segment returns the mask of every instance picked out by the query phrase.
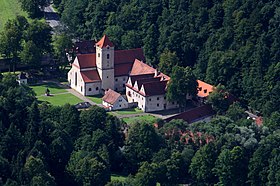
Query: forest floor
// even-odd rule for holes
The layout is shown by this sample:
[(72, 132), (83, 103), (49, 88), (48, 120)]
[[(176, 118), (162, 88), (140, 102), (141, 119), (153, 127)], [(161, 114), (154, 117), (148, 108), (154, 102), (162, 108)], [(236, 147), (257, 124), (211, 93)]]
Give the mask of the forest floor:
[(19, 0), (0, 0), (0, 33), (3, 29), (5, 24), (9, 19), (13, 19), (14, 18), (18, 15), (21, 15), (26, 17), (27, 19), (27, 13), (22, 10), (21, 11), (21, 6)]

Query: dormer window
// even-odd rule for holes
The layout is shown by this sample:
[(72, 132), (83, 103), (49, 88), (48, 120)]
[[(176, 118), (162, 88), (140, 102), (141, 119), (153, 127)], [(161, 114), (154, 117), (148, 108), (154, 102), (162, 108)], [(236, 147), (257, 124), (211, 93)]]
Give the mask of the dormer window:
[(110, 57), (110, 54), (107, 54), (107, 59), (111, 58)]
[(203, 90), (202, 89), (202, 87), (199, 87), (199, 91)]

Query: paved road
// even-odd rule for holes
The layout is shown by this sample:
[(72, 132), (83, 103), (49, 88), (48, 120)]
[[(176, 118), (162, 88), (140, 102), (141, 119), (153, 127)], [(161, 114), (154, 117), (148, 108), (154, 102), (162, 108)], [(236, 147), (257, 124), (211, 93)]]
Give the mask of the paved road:
[(46, 21), (52, 28), (56, 27), (60, 24), (59, 17), (59, 16), (55, 11), (52, 6), (52, 4), (50, 4), (50, 5), (44, 8), (44, 13)]

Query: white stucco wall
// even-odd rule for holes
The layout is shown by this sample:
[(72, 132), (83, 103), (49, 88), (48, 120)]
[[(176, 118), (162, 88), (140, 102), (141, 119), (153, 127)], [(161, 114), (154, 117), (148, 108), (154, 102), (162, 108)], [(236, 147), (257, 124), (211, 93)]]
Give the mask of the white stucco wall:
[(114, 82), (115, 86), (114, 84), (115, 87), (114, 90), (117, 91), (124, 91), (125, 89), (125, 85), (128, 79), (128, 76), (119, 76), (114, 78), (115, 84)]
[[(178, 108), (179, 107), (177, 103), (178, 102), (168, 102), (165, 95), (160, 95), (145, 97), (138, 93), (132, 89), (128, 87), (126, 87), (126, 95), (129, 103), (133, 102), (137, 102), (138, 103), (138, 107), (145, 112), (150, 112), (163, 110), (168, 109)], [(129, 97), (129, 93), (130, 91), (130, 95)]]
[(102, 104), (106, 107), (110, 107), (112, 108), (108, 110), (117, 110), (124, 109), (128, 108), (128, 103), (121, 95), (113, 105), (104, 101), (103, 102)]
[(100, 82), (88, 83), (84, 84), (86, 85), (85, 91), (85, 94), (86, 96), (95, 95), (101, 94), (101, 80)]
[(27, 84), (27, 79), (20, 79), (16, 81), (20, 84), (18, 85), (23, 84)]
[[(74, 66), (73, 65), (71, 69), (68, 73), (68, 80), (70, 87), (78, 92), (83, 95), (85, 95), (85, 84), (83, 80), (80, 71), (79, 73), (79, 69)], [(75, 84), (75, 73), (77, 73), (77, 84)]]

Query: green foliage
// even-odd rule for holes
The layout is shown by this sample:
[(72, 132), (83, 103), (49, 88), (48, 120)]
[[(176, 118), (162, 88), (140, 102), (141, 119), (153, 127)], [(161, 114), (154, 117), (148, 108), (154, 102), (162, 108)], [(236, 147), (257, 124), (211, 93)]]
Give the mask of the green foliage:
[(156, 132), (154, 128), (150, 124), (144, 123), (137, 123), (133, 125), (132, 125), (130, 130), (129, 131), (128, 135), (128, 139), (126, 140), (124, 152), (127, 160), (128, 162), (128, 168), (132, 170), (131, 171), (135, 173), (136, 171), (139, 167), (141, 162), (151, 160), (153, 153), (157, 152), (159, 150), (160, 146), (161, 139), (159, 135)]
[(192, 72), (192, 70), (190, 67), (182, 68), (184, 67), (175, 66), (172, 71), (171, 78), (171, 79), (168, 84), (167, 89), (167, 99), (170, 101), (177, 101), (181, 107), (186, 105), (186, 100), (187, 96), (196, 96), (197, 92), (197, 88), (198, 84), (195, 77)]
[(177, 57), (175, 52), (165, 51), (160, 55), (159, 64), (159, 70), (164, 73), (168, 75), (172, 75), (171, 74), (173, 67), (174, 67), (180, 64), (179, 59)]
[(84, 151), (78, 151), (73, 153), (72, 153), (71, 157), (67, 166), (67, 169), (71, 174), (77, 182), (78, 184), (83, 185), (93, 185), (102, 186), (106, 184), (109, 180), (110, 178), (110, 174), (108, 165), (104, 162), (97, 156)]
[(37, 18), (41, 16), (42, 16), (42, 12), (43, 8), (47, 5), (48, 1), (46, 0), (34, 0), (36, 1), (30, 0), (20, 0), (22, 9), (29, 13), (29, 16), (32, 18)]
[(226, 91), (224, 86), (222, 85), (218, 85), (214, 90), (209, 96), (207, 100), (211, 104), (213, 108), (218, 114), (222, 114), (222, 113), (226, 112), (229, 106), (228, 95), (227, 97), (228, 93)]

